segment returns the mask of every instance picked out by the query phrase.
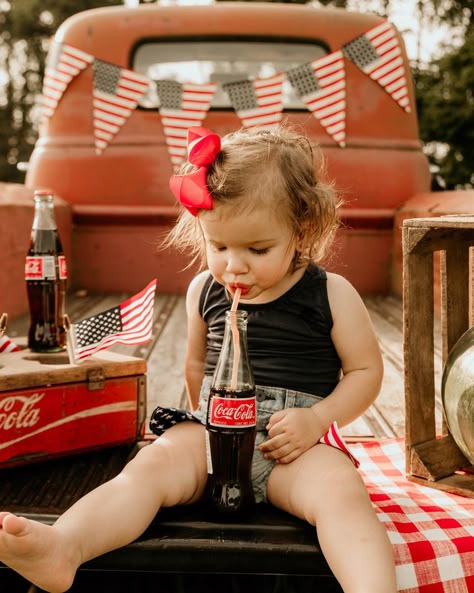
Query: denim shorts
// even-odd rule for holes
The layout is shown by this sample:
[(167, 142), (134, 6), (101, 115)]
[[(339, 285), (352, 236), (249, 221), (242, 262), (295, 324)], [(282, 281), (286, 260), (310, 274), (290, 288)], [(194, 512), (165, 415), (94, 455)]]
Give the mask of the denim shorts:
[[(275, 464), (274, 460), (266, 460), (258, 446), (267, 439), (268, 435), (266, 428), (271, 416), (277, 411), (287, 408), (303, 408), (310, 407), (324, 398), (313, 395), (283, 388), (258, 385), (256, 389), (257, 411), (256, 439), (252, 467), (252, 479), (255, 496), (257, 503), (266, 501), (266, 488), (268, 479)], [(191, 414), (202, 423), (206, 424), (207, 402), (212, 380), (212, 376), (205, 376), (201, 387), (199, 405), (198, 409)]]

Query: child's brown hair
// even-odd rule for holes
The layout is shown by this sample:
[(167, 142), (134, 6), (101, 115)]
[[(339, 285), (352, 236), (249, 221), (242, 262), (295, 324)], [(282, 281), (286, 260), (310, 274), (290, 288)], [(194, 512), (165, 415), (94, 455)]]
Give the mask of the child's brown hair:
[[(255, 128), (243, 129), (225, 136), (222, 140), (222, 149), (207, 172), (207, 185), (215, 205), (224, 204), (235, 207), (238, 212), (248, 211), (250, 216), (253, 208), (264, 206), (270, 208), (279, 216), (284, 216), (291, 228), (298, 245), (294, 266), (299, 267), (309, 260), (321, 261), (339, 225), (337, 213), (339, 202), (332, 185), (322, 180), (324, 162), (320, 150), (312, 147), (308, 139), (287, 126), (281, 126), (273, 130)], [(192, 256), (191, 264), (199, 260), (203, 268), (206, 263), (206, 251), (198, 217), (193, 216), (184, 208), (174, 227), (164, 242), (164, 246), (174, 246), (179, 250)], [(190, 164), (181, 165), (179, 173), (189, 172)]]

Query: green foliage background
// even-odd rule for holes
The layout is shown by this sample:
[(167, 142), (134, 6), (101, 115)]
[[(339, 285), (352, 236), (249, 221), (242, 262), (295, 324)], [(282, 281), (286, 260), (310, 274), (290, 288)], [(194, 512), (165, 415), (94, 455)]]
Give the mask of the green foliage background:
[[(471, 28), (461, 49), (450, 52), (431, 65), (429, 69), (417, 72), (416, 81), (417, 107), (419, 116), (421, 136), (425, 143), (425, 151), (431, 162), (439, 168), (439, 176), (446, 184), (447, 189), (456, 188), (474, 188), (474, 32)], [(439, 151), (439, 144), (443, 146)]]
[[(448, 22), (461, 40), (454, 48), (449, 42), (443, 49), (443, 57), (426, 66), (412, 64), (420, 126), (420, 134), (430, 161), (438, 170), (438, 176), (446, 189), (474, 187), (474, 32), (472, 0), (417, 0), (417, 12), (421, 23), (433, 25)], [(0, 146), (5, 147), (0, 153), (0, 181), (22, 182), (25, 174), (17, 168), (17, 163), (28, 161), (36, 140), (39, 105), (48, 40), (66, 18), (80, 11), (101, 6), (121, 5), (123, 0), (0, 0)], [(374, 10), (371, 0), (320, 0), (318, 4), (360, 10)], [(386, 18), (392, 0), (380, 0), (378, 12)], [(303, 4), (306, 0), (288, 0)]]
[(16, 163), (28, 161), (37, 137), (37, 123), (39, 112), (38, 102), (41, 92), (48, 40), (54, 34), (61, 23), (71, 15), (86, 9), (123, 4), (120, 0), (0, 0), (0, 146), (4, 147), (0, 154), (0, 181), (22, 182), (25, 174), (19, 170)]

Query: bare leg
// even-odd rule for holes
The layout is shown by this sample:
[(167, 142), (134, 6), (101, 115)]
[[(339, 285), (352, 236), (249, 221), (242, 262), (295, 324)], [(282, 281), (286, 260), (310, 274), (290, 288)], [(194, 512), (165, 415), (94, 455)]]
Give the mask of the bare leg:
[(396, 593), (397, 589), (392, 548), (385, 529), (373, 510), (364, 484), (358, 472), (344, 453), (325, 445), (317, 445), (289, 464), (276, 466), (272, 471), (267, 488), (268, 497), (270, 502), (317, 527), (319, 543), (329, 565), (345, 593)]
[(64, 592), (71, 586), (77, 568), (83, 563), (106, 552), (128, 544), (142, 534), (151, 522), (159, 508), (189, 503), (199, 499), (203, 491), (207, 475), (205, 451), (204, 427), (194, 423), (186, 422), (170, 429), (154, 443), (142, 449), (117, 477), (94, 490), (81, 499), (63, 514), (52, 527), (6, 513), (0, 513), (0, 560), (39, 587), (52, 593)]

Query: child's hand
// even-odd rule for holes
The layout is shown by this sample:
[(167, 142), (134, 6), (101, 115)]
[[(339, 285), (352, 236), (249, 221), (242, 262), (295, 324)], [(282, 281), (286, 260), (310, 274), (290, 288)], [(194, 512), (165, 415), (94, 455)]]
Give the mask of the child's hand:
[(263, 452), (266, 459), (271, 459), (283, 464), (289, 463), (300, 456), (303, 453), (317, 443), (320, 438), (326, 431), (312, 408), (289, 408), (274, 413), (271, 417), (267, 427), (269, 439), (260, 445), (260, 450)]

